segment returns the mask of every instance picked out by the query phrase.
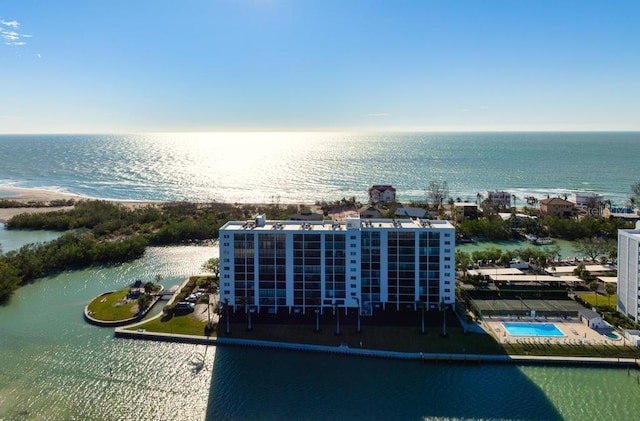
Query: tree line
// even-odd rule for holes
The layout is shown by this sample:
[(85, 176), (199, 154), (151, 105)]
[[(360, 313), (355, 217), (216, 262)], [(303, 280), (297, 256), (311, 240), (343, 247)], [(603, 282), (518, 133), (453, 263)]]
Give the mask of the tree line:
[(26, 245), (17, 250), (2, 254), (0, 249), (0, 302), (6, 301), (18, 287), (42, 277), (70, 269), (89, 267), (98, 264), (120, 263), (142, 257), (148, 245), (162, 245), (177, 244), (187, 241), (209, 240), (217, 238), (219, 228), (230, 219), (244, 219), (258, 212), (265, 212), (269, 218), (280, 217), (283, 210), (277, 206), (252, 207), (247, 205), (178, 203), (161, 204), (136, 208), (126, 207), (116, 203), (92, 200), (77, 202), (72, 210), (16, 215), (6, 223), (7, 229), (42, 229), (66, 232), (62, 236), (50, 242)]

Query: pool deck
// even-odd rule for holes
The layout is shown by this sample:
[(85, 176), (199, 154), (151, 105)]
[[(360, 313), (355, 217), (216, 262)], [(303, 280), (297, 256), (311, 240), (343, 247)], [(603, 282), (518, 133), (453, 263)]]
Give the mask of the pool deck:
[[(534, 343), (578, 345), (579, 344), (602, 345), (623, 346), (624, 342), (620, 336), (618, 339), (612, 339), (597, 331), (590, 328), (577, 319), (545, 318), (519, 318), (498, 317), (494, 318), (485, 318), (483, 322), (483, 327), (498, 340), (502, 343)], [(548, 323), (555, 324), (557, 327), (565, 336), (561, 337), (553, 336), (513, 336), (504, 328), (503, 323), (519, 323)]]

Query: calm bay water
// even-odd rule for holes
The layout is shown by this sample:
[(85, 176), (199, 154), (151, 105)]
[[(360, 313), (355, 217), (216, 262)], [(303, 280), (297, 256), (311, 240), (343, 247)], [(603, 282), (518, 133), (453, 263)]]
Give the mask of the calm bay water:
[[(176, 419), (432, 419), (436, 420), (491, 419), (634, 419), (640, 411), (638, 372), (614, 369), (539, 367), (427, 365), (405, 362), (234, 348), (221, 348), (114, 339), (112, 330), (89, 326), (82, 320), (82, 309), (91, 298), (104, 291), (121, 287), (135, 279), (154, 279), (160, 273), (167, 288), (200, 271), (200, 265), (214, 253), (207, 247), (151, 248), (143, 259), (121, 266), (96, 268), (60, 274), (21, 288), (8, 305), (0, 306), (0, 420), (136, 419), (141, 420)], [(636, 158), (640, 149), (640, 133), (419, 134), (375, 135), (334, 133), (218, 134), (168, 134), (121, 136), (0, 136), (0, 191), (5, 186), (48, 188), (103, 198), (153, 200), (189, 200), (310, 202), (356, 196), (363, 201), (370, 184), (389, 183), (398, 188), (400, 200), (424, 200), (423, 189), (431, 179), (447, 179), (453, 195), (474, 200), (476, 193), (495, 188), (513, 191), (520, 197), (588, 190), (606, 194), (610, 198), (624, 203), (636, 176)], [(7, 232), (0, 229), (0, 242), (6, 252), (28, 242), (49, 240), (57, 234), (44, 232)]]
[[(70, 272), (44, 279), (20, 289), (8, 305), (0, 306), (0, 420), (44, 420), (203, 419), (206, 411), (215, 350), (199, 346), (113, 339), (113, 329), (94, 327), (83, 321), (82, 310), (92, 298), (103, 292), (123, 287), (135, 279), (152, 280), (159, 274), (165, 287), (180, 283), (189, 275), (199, 273), (201, 264), (211, 256), (211, 247), (170, 247), (150, 249), (144, 258), (129, 264)], [(204, 359), (205, 369), (199, 369)]]
[[(139, 420), (358, 419), (492, 420), (509, 419), (537, 420), (632, 419), (640, 410), (638, 372), (621, 369), (544, 367), (428, 365), (418, 363), (227, 347), (220, 348), (119, 339), (113, 338), (113, 330), (87, 325), (82, 318), (82, 309), (90, 299), (102, 292), (121, 287), (134, 279), (153, 279), (160, 274), (166, 287), (179, 283), (190, 274), (199, 273), (201, 264), (215, 252), (211, 247), (184, 246), (150, 249), (143, 258), (129, 264), (70, 272), (44, 279), (20, 289), (8, 305), (0, 308), (0, 420), (112, 420), (135, 419)], [(0, 230), (0, 242), (7, 232)]]

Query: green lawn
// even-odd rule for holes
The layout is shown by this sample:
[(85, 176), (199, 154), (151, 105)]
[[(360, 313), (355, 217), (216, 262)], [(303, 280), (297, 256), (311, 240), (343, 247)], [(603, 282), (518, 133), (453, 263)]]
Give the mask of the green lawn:
[[(597, 304), (601, 306), (603, 305), (607, 305), (611, 302), (611, 306), (616, 307), (617, 297), (616, 293), (609, 297), (601, 294), (597, 294)], [(588, 293), (582, 293), (578, 294), (583, 300), (589, 303), (593, 306), (596, 306), (596, 294), (592, 292)]]
[(127, 295), (129, 288), (127, 288), (122, 290), (99, 296), (89, 304), (88, 309), (91, 313), (93, 318), (100, 320), (109, 321), (124, 320), (135, 316), (135, 313), (131, 311), (136, 304), (136, 301), (122, 305), (116, 305), (117, 301), (124, 299)]
[[(156, 318), (140, 325), (126, 329), (132, 330), (145, 329), (146, 331), (163, 333), (193, 335), (205, 336), (205, 332), (206, 322), (202, 322), (194, 320), (188, 314), (176, 316)], [(216, 336), (214, 331), (210, 336)]]
[(447, 328), (448, 337), (444, 338), (440, 336), (441, 329), (429, 328), (426, 334), (420, 334), (419, 329), (415, 327), (397, 326), (363, 326), (362, 333), (356, 333), (353, 325), (342, 327), (340, 335), (335, 335), (335, 326), (322, 325), (319, 333), (313, 332), (314, 326), (306, 325), (276, 325), (254, 324), (252, 331), (247, 332), (245, 324), (231, 324), (231, 335), (225, 335), (226, 324), (222, 323), (218, 325), (218, 337), (236, 338), (332, 346), (346, 344), (351, 348), (359, 348), (362, 341), (362, 348), (403, 352), (447, 353), (464, 354), (505, 354), (503, 349), (490, 335), (470, 333), (464, 334), (461, 327)]

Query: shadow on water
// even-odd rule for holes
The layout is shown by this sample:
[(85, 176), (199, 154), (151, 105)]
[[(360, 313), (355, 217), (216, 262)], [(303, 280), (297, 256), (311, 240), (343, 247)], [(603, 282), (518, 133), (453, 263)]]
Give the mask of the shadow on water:
[(538, 386), (531, 382), (515, 365), (484, 365), (424, 364), (415, 362), (369, 359), (307, 353), (222, 347), (217, 348), (207, 412), (207, 420), (264, 419), (445, 419), (484, 419), (554, 420), (563, 418)]

